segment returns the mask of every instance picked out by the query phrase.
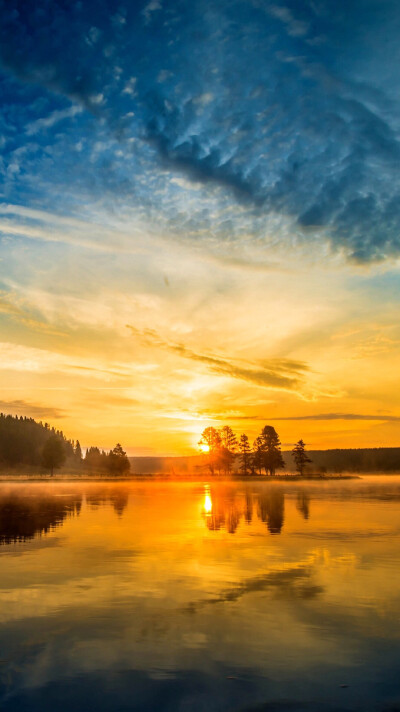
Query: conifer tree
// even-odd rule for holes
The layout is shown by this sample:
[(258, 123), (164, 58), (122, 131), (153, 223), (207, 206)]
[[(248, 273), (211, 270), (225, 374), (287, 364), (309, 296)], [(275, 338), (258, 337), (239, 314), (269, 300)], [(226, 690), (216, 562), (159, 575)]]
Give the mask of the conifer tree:
[(245, 434), (241, 434), (239, 440), (239, 444), (240, 458), (241, 462), (240, 467), (241, 472), (246, 476), (249, 470), (251, 457), (251, 448), (249, 442), (248, 436)]
[(221, 448), (219, 456), (219, 461), (226, 473), (230, 473), (238, 446), (237, 438), (231, 427), (226, 425), (222, 427), (219, 431), (221, 438)]
[(260, 435), (255, 440), (253, 444), (252, 461), (252, 467), (255, 472), (257, 470), (259, 475), (263, 474), (262, 473), (264, 452), (263, 447), (263, 441)]
[(130, 463), (128, 457), (119, 442), (110, 452), (108, 456), (108, 467), (110, 471), (115, 474), (122, 474), (130, 469)]
[(312, 462), (312, 461), (308, 456), (305, 450), (305, 445), (304, 440), (300, 439), (293, 448), (292, 453), (293, 458), (295, 462), (297, 471), (301, 477), (303, 476), (305, 465)]
[(55, 435), (51, 435), (45, 443), (42, 453), (42, 463), (45, 468), (50, 470), (52, 477), (55, 468), (60, 468), (65, 461), (66, 455), (64, 445), (59, 436)]
[(213, 475), (216, 467), (219, 467), (222, 444), (220, 432), (215, 428), (211, 426), (203, 430), (201, 437), (198, 444), (201, 449), (207, 449), (207, 455), (208, 465), (211, 475)]
[(74, 455), (75, 459), (78, 463), (79, 465), (82, 461), (82, 452), (79, 440), (77, 440), (76, 443), (74, 451)]
[(263, 458), (263, 464), (266, 474), (268, 471), (271, 476), (275, 475), (275, 470), (278, 468), (284, 467), (284, 462), (282, 457), (280, 440), (278, 435), (273, 426), (267, 425), (262, 430), (261, 435)]

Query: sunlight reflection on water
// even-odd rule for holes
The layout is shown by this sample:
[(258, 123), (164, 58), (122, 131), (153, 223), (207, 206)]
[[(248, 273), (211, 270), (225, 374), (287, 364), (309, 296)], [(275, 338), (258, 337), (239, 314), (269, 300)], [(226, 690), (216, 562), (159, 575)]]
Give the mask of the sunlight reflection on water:
[(354, 481), (257, 483), (251, 482), (168, 483), (158, 482), (108, 483), (1, 484), (0, 489), (0, 693), (1, 710), (113, 710), (257, 710), (378, 710), (400, 704), (398, 665), (400, 650), (400, 477), (369, 477)]

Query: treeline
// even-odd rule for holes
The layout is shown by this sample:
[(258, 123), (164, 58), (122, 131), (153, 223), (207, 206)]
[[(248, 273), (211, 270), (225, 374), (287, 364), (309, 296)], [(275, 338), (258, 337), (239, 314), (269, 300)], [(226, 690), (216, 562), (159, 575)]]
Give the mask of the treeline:
[[(204, 430), (199, 441), (199, 447), (205, 454), (210, 474), (221, 473), (228, 474), (233, 470), (239, 455), (239, 469), (242, 475), (266, 473), (273, 476), (277, 469), (285, 467), (285, 463), (282, 455), (280, 439), (274, 427), (266, 424), (251, 446), (247, 434), (240, 434), (239, 439), (230, 426), (223, 426), (220, 430), (210, 426)], [(299, 440), (291, 452), (298, 473), (303, 476), (306, 465), (311, 462), (306, 452), (304, 440)]]
[(99, 473), (114, 475), (120, 475), (130, 471), (129, 459), (119, 443), (109, 452), (101, 451), (96, 447), (89, 447), (84, 457), (79, 441), (67, 439), (61, 430), (57, 430), (46, 423), (38, 422), (31, 418), (20, 416), (13, 416), (0, 413), (0, 468), (43, 468), (50, 471), (53, 476), (54, 470), (65, 466), (72, 470), (78, 470), (92, 474)]
[(275, 428), (266, 424), (251, 446), (248, 435), (242, 434), (238, 437), (228, 425), (218, 429), (211, 427), (204, 429), (199, 444), (200, 449), (204, 452), (210, 474), (219, 473), (228, 474), (233, 471), (238, 471), (244, 475), (266, 474), (273, 475), (277, 469), (286, 467), (290, 470), (296, 470), (299, 475), (309, 473), (382, 472), (400, 472), (400, 448), (371, 448), (316, 450), (306, 451), (306, 446), (302, 438), (297, 442), (291, 451), (282, 453), (280, 440)]
[[(312, 465), (309, 469), (312, 471), (337, 473), (346, 472), (360, 473), (365, 472), (400, 472), (400, 447), (394, 447), (392, 448), (370, 448), (346, 449), (310, 450), (309, 455), (312, 460)], [(284, 453), (285, 457), (290, 465), (291, 461), (290, 453)]]
[(118, 442), (117, 445), (111, 450), (108, 453), (96, 447), (89, 447), (86, 452), (85, 458), (82, 460), (82, 464), (87, 471), (91, 473), (102, 472), (107, 472), (112, 475), (122, 475), (130, 470), (130, 463), (128, 458), (121, 445)]
[(46, 442), (51, 438), (56, 438), (61, 444), (66, 459), (74, 459), (74, 442), (64, 436), (63, 432), (52, 427), (47, 423), (37, 422), (31, 418), (20, 416), (13, 416), (0, 413), (0, 465), (9, 467), (24, 466), (42, 466), (43, 452)]

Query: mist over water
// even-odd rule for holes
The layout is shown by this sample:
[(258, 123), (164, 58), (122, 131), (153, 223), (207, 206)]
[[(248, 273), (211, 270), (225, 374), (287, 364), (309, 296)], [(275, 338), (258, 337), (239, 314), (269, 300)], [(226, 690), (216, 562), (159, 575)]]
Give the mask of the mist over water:
[(61, 710), (213, 711), (300, 710), (394, 710), (400, 708), (398, 665), (400, 650), (400, 477), (379, 476), (350, 481), (310, 482), (109, 483), (1, 484), (0, 489), (0, 708), (7, 712)]

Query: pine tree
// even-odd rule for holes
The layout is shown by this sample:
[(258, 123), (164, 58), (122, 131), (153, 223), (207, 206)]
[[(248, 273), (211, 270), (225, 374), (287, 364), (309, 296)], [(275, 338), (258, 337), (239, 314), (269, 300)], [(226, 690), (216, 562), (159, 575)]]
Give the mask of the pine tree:
[(79, 440), (77, 440), (76, 443), (74, 451), (74, 457), (78, 464), (81, 464), (82, 460), (82, 452)]
[(271, 476), (275, 475), (275, 470), (278, 468), (284, 467), (284, 462), (282, 457), (280, 440), (278, 435), (273, 426), (266, 425), (263, 429), (261, 434), (263, 458), (263, 464), (266, 474), (268, 471)]
[(56, 435), (51, 435), (45, 443), (42, 453), (42, 462), (43, 466), (51, 471), (51, 476), (53, 476), (54, 468), (60, 468), (66, 459), (66, 455), (63, 441)]
[(293, 448), (292, 453), (293, 458), (295, 462), (297, 471), (301, 477), (303, 476), (305, 465), (312, 462), (312, 461), (308, 456), (305, 450), (305, 445), (304, 440), (300, 439)]
[(198, 444), (201, 449), (207, 449), (207, 455), (208, 465), (211, 475), (213, 475), (216, 467), (218, 467), (220, 463), (220, 457), (222, 445), (221, 435), (218, 430), (213, 427), (208, 427), (203, 431)]
[(240, 458), (241, 462), (240, 467), (241, 472), (246, 476), (248, 473), (250, 465), (251, 453), (251, 448), (249, 442), (248, 436), (245, 434), (241, 434), (239, 440), (239, 444)]
[(223, 426), (219, 431), (221, 438), (222, 446), (229, 450), (230, 452), (234, 452), (237, 450), (238, 446), (237, 438), (235, 434), (230, 426)]
[(253, 443), (252, 460), (251, 460), (253, 471), (257, 470), (259, 475), (263, 474), (262, 473), (263, 463), (264, 454), (263, 443), (261, 436), (258, 436)]
[(221, 438), (221, 450), (219, 458), (219, 461), (226, 473), (230, 473), (238, 446), (237, 437), (230, 426), (223, 426), (219, 431)]
[(111, 472), (115, 474), (122, 474), (130, 469), (130, 463), (128, 458), (120, 443), (118, 443), (110, 452), (108, 456), (108, 467)]

